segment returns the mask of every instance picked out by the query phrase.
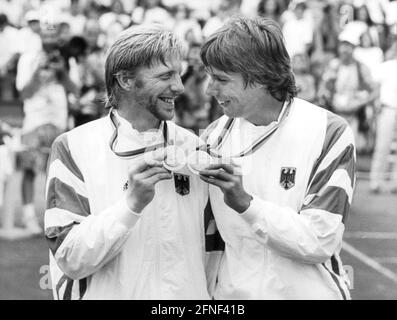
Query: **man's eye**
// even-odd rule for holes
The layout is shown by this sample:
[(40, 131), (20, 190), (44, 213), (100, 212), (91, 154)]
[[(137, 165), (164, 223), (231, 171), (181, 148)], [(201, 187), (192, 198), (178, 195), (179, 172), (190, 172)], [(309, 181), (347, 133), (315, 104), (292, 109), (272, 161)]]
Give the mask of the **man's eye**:
[(170, 79), (172, 75), (171, 73), (168, 73), (163, 75), (162, 74), (161, 79), (166, 80)]

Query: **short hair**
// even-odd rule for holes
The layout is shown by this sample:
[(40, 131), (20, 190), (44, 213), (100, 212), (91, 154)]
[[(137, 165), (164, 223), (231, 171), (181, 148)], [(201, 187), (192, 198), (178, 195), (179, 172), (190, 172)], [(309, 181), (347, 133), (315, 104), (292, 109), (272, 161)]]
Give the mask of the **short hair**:
[(213, 67), (226, 73), (238, 73), (242, 76), (246, 86), (251, 85), (255, 83), (265, 85), (272, 97), (280, 101), (289, 100), (295, 96), (297, 92), (294, 75), (292, 70), (290, 57), (285, 47), (282, 33), (277, 23), (273, 20), (261, 18), (250, 18), (239, 16), (235, 16), (216, 32), (208, 38), (202, 47), (200, 54), (202, 60), (205, 66), (209, 68)]
[(166, 59), (171, 56), (183, 57), (185, 50), (183, 43), (178, 39), (174, 33), (163, 26), (159, 24), (144, 25), (134, 26), (130, 27), (122, 32), (116, 41), (112, 44), (107, 53), (105, 65), (106, 103), (106, 108), (113, 107), (117, 108), (121, 88), (117, 79), (119, 75), (126, 74), (133, 78), (141, 67), (149, 67), (156, 63), (160, 62), (164, 64)]

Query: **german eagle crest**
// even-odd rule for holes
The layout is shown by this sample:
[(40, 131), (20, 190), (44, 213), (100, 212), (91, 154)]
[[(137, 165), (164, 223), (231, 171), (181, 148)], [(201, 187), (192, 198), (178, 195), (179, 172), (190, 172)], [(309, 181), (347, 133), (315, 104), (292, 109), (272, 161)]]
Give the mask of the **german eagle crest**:
[(292, 188), (295, 184), (295, 182), (296, 168), (292, 167), (283, 167), (281, 168), (280, 181), (280, 185), (286, 190), (288, 190)]

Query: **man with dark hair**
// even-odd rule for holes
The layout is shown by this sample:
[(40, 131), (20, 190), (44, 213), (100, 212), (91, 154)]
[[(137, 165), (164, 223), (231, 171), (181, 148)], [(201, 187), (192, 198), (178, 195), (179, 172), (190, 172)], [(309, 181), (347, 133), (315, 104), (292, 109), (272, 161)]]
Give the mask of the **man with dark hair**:
[(60, 136), (53, 144), (47, 179), (47, 209), (45, 215), (46, 236), (51, 250), (50, 263), (54, 297), (63, 299), (209, 299), (204, 267), (204, 241), (203, 212), (208, 200), (207, 185), (168, 158), (164, 159), (162, 148), (180, 148), (184, 153), (196, 148), (198, 137), (168, 120), (173, 119), (175, 98), (182, 93), (184, 88), (180, 78), (183, 49), (180, 42), (173, 33), (159, 26), (146, 26), (131, 27), (122, 33), (108, 51), (105, 66), (105, 78), (109, 112), (108, 116), (80, 126)]
[[(326, 110), (296, 97), (295, 83), (289, 56), (283, 43), (282, 33), (276, 23), (270, 20), (236, 17), (228, 22), (205, 42), (200, 54), (210, 76), (208, 94), (214, 96), (226, 114), (209, 126), (203, 137), (207, 142), (207, 150), (210, 155), (221, 160), (200, 171), (201, 178), (210, 184), (209, 194), (216, 224), (224, 241), (224, 254), (220, 257), (211, 291), (215, 299), (349, 299), (348, 280), (339, 256), (346, 218), (351, 204), (355, 180), (355, 150), (352, 131), (343, 119)], [(209, 223), (207, 235), (217, 235), (214, 223)]]

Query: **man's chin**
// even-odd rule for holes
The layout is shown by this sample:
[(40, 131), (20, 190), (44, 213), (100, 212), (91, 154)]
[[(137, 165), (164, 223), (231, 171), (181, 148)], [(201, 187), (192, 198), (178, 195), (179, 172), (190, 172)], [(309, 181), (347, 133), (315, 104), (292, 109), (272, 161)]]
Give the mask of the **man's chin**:
[(174, 118), (175, 112), (174, 110), (170, 111), (172, 110), (168, 111), (163, 110), (156, 115), (156, 116), (159, 120), (166, 121), (172, 120)]
[(235, 118), (239, 116), (238, 115), (230, 109), (226, 108), (222, 108), (224, 114), (227, 116), (231, 118)]
[(174, 117), (175, 113), (175, 109), (174, 107), (165, 109), (164, 107), (159, 107), (161, 106), (156, 105), (156, 107), (150, 108), (148, 108), (152, 115), (161, 121), (165, 121), (172, 120)]

